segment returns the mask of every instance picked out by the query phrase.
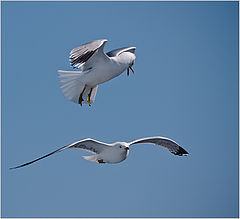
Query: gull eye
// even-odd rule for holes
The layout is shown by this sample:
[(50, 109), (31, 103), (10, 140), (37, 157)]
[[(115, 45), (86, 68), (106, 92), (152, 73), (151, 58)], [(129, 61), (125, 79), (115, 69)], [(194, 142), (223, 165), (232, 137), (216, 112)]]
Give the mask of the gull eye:
[(122, 146), (120, 146), (118, 147), (122, 148)]

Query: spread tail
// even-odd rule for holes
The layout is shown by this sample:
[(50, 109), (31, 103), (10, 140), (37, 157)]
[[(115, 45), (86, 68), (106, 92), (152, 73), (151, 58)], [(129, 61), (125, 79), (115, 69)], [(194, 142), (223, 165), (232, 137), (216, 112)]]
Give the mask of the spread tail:
[(74, 102), (78, 104), (80, 95), (84, 89), (84, 91), (82, 96), (85, 104), (86, 102), (87, 104), (87, 97), (91, 90), (91, 92), (90, 99), (92, 104), (94, 102), (97, 91), (98, 86), (93, 87), (92, 90), (88, 87), (85, 87), (84, 75), (87, 71), (81, 72), (83, 71), (68, 71), (58, 70), (59, 79), (60, 83), (60, 88), (64, 96), (69, 100)]

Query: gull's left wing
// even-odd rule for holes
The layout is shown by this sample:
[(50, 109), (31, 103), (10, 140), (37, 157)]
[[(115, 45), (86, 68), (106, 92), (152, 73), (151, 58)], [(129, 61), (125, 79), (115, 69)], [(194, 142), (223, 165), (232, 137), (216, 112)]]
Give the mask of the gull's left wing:
[(158, 145), (168, 149), (169, 151), (175, 155), (179, 155), (180, 156), (185, 155), (185, 156), (189, 154), (188, 152), (181, 147), (174, 141), (170, 139), (163, 137), (158, 136), (156, 137), (151, 137), (139, 139), (133, 141), (129, 143), (129, 147), (130, 145), (139, 144), (143, 144), (145, 143)]
[(73, 148), (80, 149), (93, 153), (98, 154), (102, 152), (102, 151), (108, 147), (112, 147), (110, 145), (105, 143), (88, 138), (73, 143), (65, 146), (54, 151), (48, 154), (34, 160), (23, 164), (9, 169), (14, 169), (26, 166), (40, 160), (56, 153), (62, 151), (66, 149)]

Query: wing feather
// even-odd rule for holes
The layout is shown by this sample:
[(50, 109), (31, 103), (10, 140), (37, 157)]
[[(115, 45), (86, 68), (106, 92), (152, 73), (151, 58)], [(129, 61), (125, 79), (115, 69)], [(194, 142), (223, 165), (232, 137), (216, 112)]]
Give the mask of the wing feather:
[(156, 137), (151, 137), (139, 139), (133, 141), (128, 144), (131, 145), (138, 144), (142, 144), (146, 143), (158, 145), (168, 149), (170, 152), (176, 155), (180, 156), (184, 155), (188, 155), (188, 152), (185, 150), (174, 141), (168, 138), (158, 136)]
[(34, 160), (23, 164), (9, 169), (14, 169), (26, 166), (40, 160), (56, 153), (62, 151), (66, 149), (73, 148), (80, 149), (93, 153), (98, 154), (100, 153), (108, 147), (112, 147), (109, 144), (103, 143), (99, 141), (98, 141), (88, 138), (89, 139), (84, 139), (73, 143), (60, 148), (52, 152)]
[(103, 50), (104, 44), (108, 41), (106, 40), (95, 40), (80, 46), (72, 50), (69, 57), (70, 65), (74, 68), (79, 68), (89, 60), (97, 50), (100, 50), (103, 54)]

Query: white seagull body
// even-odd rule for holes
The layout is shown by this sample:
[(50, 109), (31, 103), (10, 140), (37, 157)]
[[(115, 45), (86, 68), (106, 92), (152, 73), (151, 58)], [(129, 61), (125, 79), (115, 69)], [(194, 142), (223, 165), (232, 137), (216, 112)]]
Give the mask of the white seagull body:
[(63, 147), (50, 153), (46, 155), (29, 162), (23, 164), (9, 169), (14, 169), (22, 167), (33, 163), (44, 158), (66, 149), (72, 148), (81, 149), (89, 152), (94, 153), (94, 155), (88, 156), (82, 156), (87, 160), (100, 163), (118, 163), (126, 159), (129, 153), (129, 146), (137, 144), (142, 144), (146, 143), (158, 145), (168, 149), (172, 154), (181, 156), (184, 155), (188, 155), (188, 152), (181, 147), (174, 141), (170, 139), (163, 137), (151, 137), (139, 139), (133, 141), (128, 143), (126, 142), (117, 142), (110, 144), (105, 143), (88, 138), (73, 143)]
[(73, 68), (81, 68), (83, 71), (65, 71), (59, 70), (59, 77), (61, 85), (60, 87), (65, 97), (71, 101), (80, 104), (88, 102), (89, 106), (93, 102), (94, 102), (98, 86), (98, 85), (110, 80), (118, 76), (127, 69), (127, 75), (129, 75), (129, 68), (134, 72), (132, 66), (134, 63), (136, 57), (134, 53), (136, 48), (137, 47), (126, 47), (114, 50), (104, 54), (104, 46), (107, 40), (103, 40), (96, 40), (83, 45), (78, 47), (74, 49), (70, 52), (70, 63)]

